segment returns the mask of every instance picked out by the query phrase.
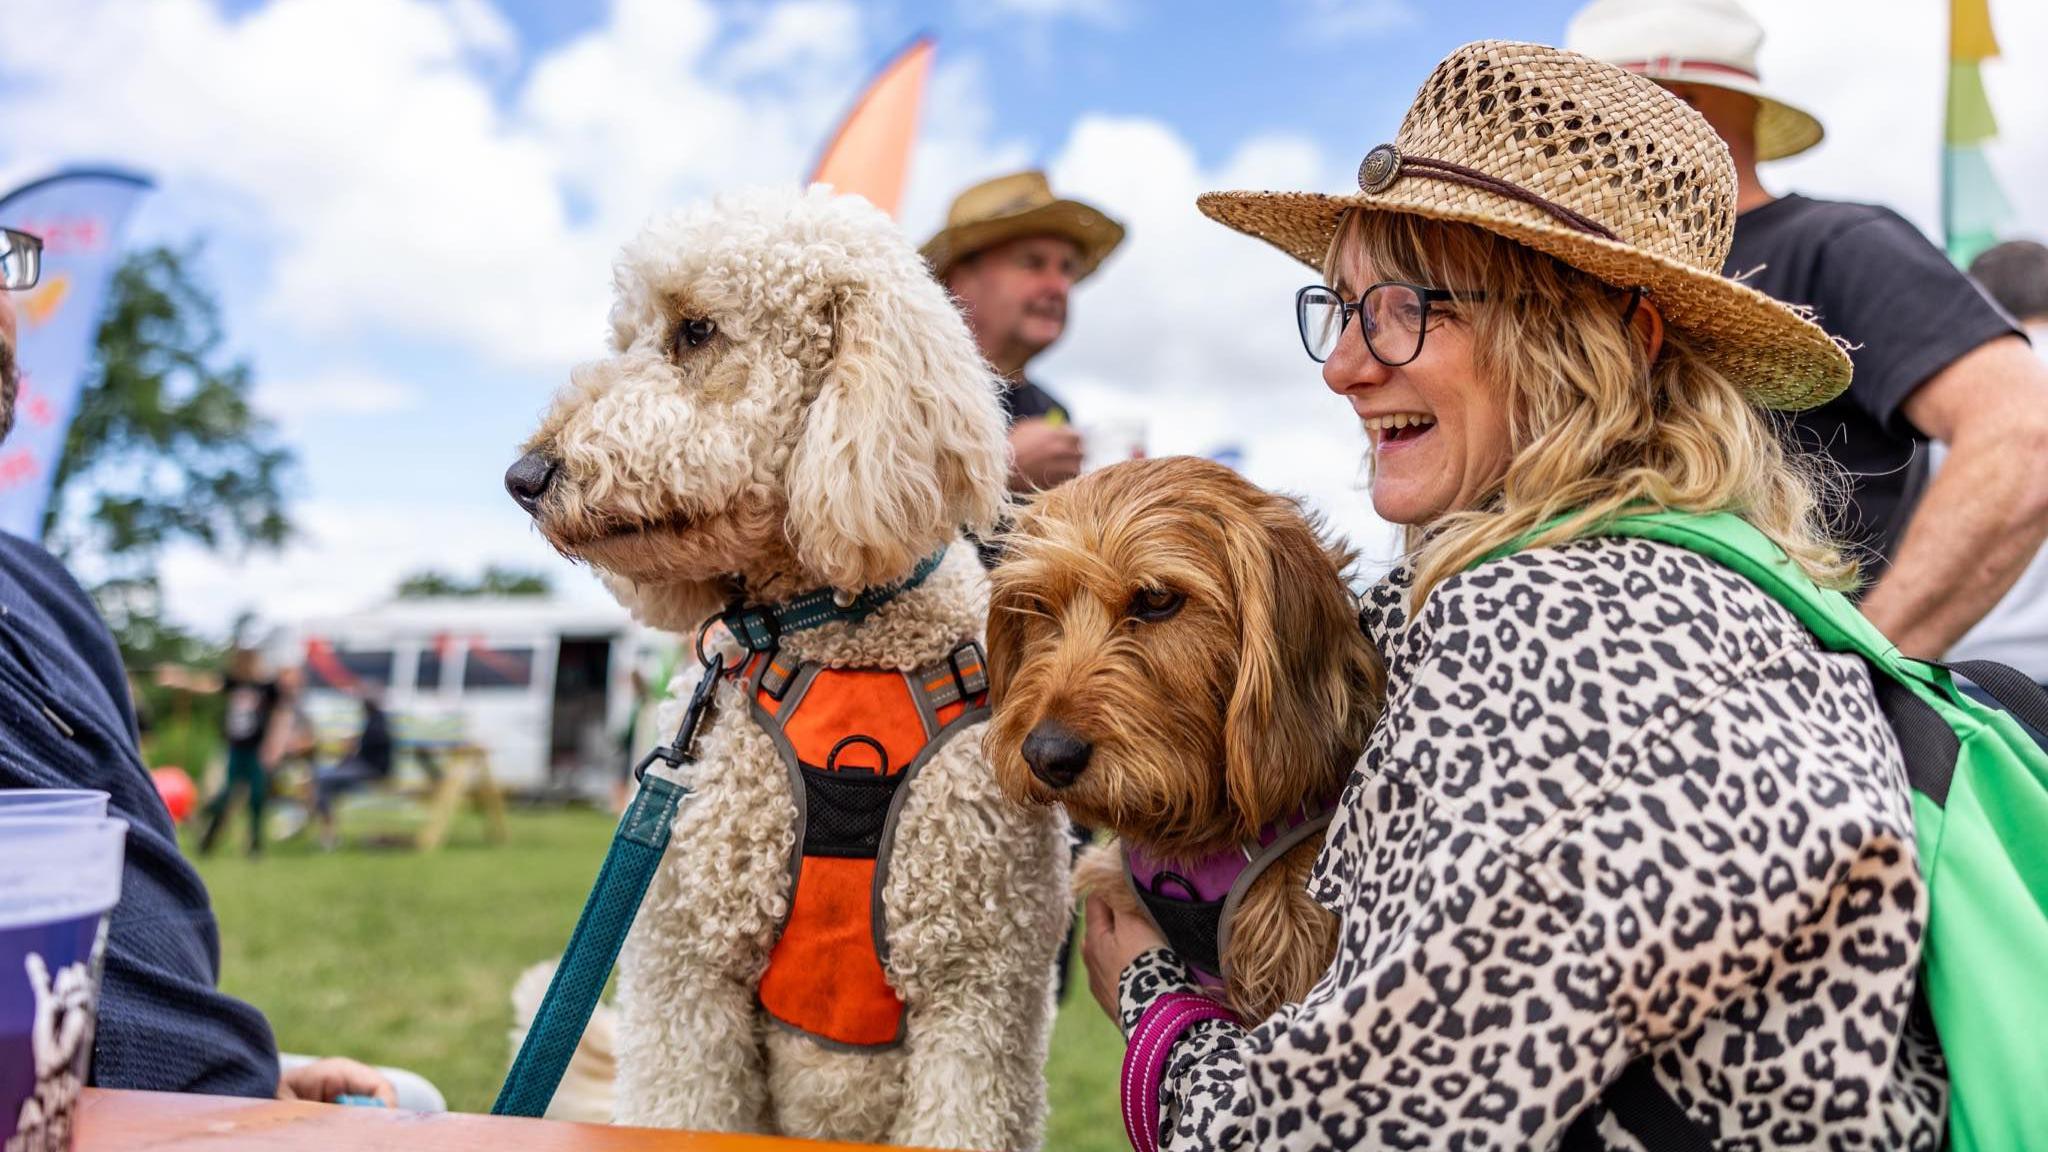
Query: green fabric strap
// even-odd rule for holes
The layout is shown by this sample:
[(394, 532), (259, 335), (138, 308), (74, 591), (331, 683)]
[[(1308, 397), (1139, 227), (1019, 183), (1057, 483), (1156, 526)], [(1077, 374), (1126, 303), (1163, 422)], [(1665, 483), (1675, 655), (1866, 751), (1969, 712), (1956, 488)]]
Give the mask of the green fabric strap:
[(649, 885), (663, 857), (680, 801), (689, 789), (656, 773), (647, 773), (637, 795), (623, 817), (543, 1002), (492, 1109), (494, 1115), (538, 1117), (544, 1114), (584, 1032)]

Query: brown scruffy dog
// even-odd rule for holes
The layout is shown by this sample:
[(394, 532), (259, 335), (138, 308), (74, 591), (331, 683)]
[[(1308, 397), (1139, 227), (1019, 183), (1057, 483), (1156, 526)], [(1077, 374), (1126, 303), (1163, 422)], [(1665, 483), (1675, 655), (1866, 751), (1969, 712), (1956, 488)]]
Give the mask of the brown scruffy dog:
[[(1063, 804), (1078, 823), (1107, 828), (1149, 856), (1184, 862), (1257, 848), (1261, 829), (1337, 794), (1365, 744), (1380, 698), (1379, 662), (1358, 625), (1344, 575), (1353, 557), (1292, 500), (1263, 491), (1220, 464), (1177, 456), (1118, 464), (1049, 492), (1021, 514), (1004, 563), (994, 574), (988, 633), (994, 714), (984, 742), (1003, 790), (1022, 801)], [(1305, 994), (1332, 962), (1336, 919), (1309, 897), (1305, 883), (1324, 838), (1319, 831), (1290, 849), (1251, 884), (1234, 908), (1220, 958), (1226, 999), (1245, 1019), (1260, 1019)], [(1075, 872), (1076, 887), (1106, 895), (1122, 911), (1140, 909), (1120, 849), (1092, 848)]]

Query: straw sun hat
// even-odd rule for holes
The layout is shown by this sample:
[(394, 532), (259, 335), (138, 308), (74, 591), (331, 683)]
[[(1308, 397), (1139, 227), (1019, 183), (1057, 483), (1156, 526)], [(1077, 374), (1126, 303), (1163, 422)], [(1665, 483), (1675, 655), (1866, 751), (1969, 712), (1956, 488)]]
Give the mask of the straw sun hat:
[(1735, 179), (1727, 149), (1699, 114), (1643, 77), (1560, 49), (1486, 40), (1461, 47), (1440, 63), (1418, 92), (1393, 143), (1373, 147), (1360, 166), (1358, 193), (1214, 192), (1199, 197), (1201, 211), (1232, 229), (1263, 239), (1319, 271), (1347, 211), (1393, 211), (1476, 226), (1533, 248), (1615, 286), (1644, 289), (1667, 323), (1759, 405), (1788, 411), (1810, 407), (1842, 393), (1850, 381), (1850, 359), (1819, 327), (1790, 308), (1721, 274), (1735, 221)]
[(1003, 242), (1029, 236), (1052, 235), (1071, 239), (1080, 250), (1080, 265), (1075, 281), (1087, 278), (1124, 238), (1124, 227), (1088, 204), (1055, 197), (1043, 172), (1031, 170), (998, 177), (962, 191), (950, 207), (946, 225), (920, 249), (941, 281), (959, 261)]

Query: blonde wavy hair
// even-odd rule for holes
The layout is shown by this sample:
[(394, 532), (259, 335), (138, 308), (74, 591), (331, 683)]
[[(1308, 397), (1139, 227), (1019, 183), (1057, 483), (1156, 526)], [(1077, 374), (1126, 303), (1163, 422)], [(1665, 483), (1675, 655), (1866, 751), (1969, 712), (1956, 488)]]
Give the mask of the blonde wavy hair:
[(1476, 373), (1496, 388), (1508, 414), (1511, 463), (1475, 506), (1408, 529), (1407, 552), (1415, 573), (1410, 602), (1418, 608), (1437, 585), (1525, 535), (1530, 548), (1561, 542), (1618, 513), (1645, 506), (1697, 512), (1735, 512), (1765, 532), (1818, 584), (1836, 589), (1854, 586), (1857, 568), (1822, 527), (1822, 508), (1841, 498), (1841, 474), (1820, 458), (1786, 451), (1771, 413), (1758, 407), (1677, 332), (1668, 328), (1654, 365), (1642, 341), (1622, 321), (1629, 294), (1553, 258), (1477, 227), (1402, 214), (1352, 212), (1339, 230), (1324, 268), (1327, 282), (1353, 294), (1363, 286), (1340, 282), (1347, 250), (1380, 280), (1402, 280), (1486, 295), (1485, 302), (1435, 304), (1431, 310), (1472, 333)]

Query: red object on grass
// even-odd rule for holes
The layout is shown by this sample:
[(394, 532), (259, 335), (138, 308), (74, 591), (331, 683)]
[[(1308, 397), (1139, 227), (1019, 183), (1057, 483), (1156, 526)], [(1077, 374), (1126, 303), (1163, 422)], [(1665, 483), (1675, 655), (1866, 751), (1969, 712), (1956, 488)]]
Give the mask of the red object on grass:
[(151, 775), (159, 795), (163, 801), (174, 823), (182, 824), (192, 813), (197, 801), (197, 790), (191, 778), (181, 767), (165, 766), (151, 770)]

